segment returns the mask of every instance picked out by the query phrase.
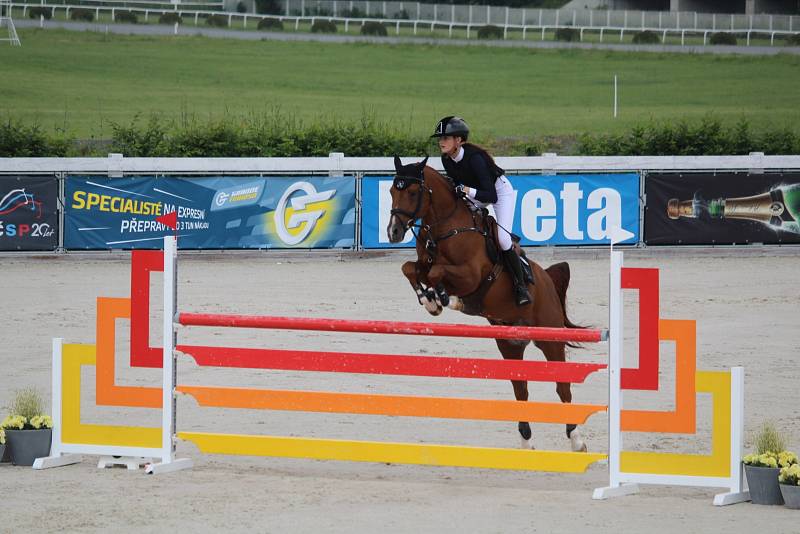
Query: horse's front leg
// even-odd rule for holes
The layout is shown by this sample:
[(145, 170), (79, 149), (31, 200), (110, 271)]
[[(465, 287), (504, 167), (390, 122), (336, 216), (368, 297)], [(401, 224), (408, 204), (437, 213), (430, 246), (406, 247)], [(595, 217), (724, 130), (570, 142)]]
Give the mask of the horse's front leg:
[(439, 315), (442, 309), (436, 301), (430, 290), (426, 291), (423, 287), (419, 279), (421, 273), (418, 262), (408, 261), (403, 264), (401, 269), (403, 273), (416, 293), (419, 303), (424, 306), (427, 311), (433, 315)]
[(472, 292), (480, 281), (480, 272), (475, 272), (474, 268), (470, 265), (434, 264), (428, 273), (427, 278), (430, 286), (435, 289), (434, 295), (439, 305), (443, 307), (448, 307), (457, 311), (462, 311), (464, 307), (463, 301), (452, 293), (468, 294)]

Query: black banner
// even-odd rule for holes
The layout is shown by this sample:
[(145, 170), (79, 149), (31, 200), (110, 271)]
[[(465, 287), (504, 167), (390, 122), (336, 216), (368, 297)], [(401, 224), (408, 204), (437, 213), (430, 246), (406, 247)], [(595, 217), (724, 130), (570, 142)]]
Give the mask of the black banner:
[(650, 245), (701, 244), (743, 244), (754, 243), (777, 244), (800, 244), (800, 174), (774, 174), (720, 173), (714, 174), (647, 174), (645, 181), (646, 198), (644, 224), (645, 244)]
[(39, 250), (55, 250), (58, 246), (58, 180), (53, 177), (5, 177), (0, 177), (0, 251)]

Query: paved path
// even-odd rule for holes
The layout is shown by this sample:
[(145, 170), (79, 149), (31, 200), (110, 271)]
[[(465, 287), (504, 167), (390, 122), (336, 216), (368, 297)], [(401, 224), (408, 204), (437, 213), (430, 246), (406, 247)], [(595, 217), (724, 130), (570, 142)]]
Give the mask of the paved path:
[[(597, 43), (571, 43), (552, 41), (522, 41), (518, 40), (498, 41), (455, 39), (443, 39), (419, 37), (370, 37), (355, 35), (315, 34), (303, 32), (269, 32), (219, 29), (184, 25), (179, 27), (178, 34), (188, 36), (198, 35), (215, 38), (225, 38), (247, 40), (303, 41), (341, 43), (411, 44), (465, 46), (483, 46), (504, 48), (558, 49), (610, 50), (614, 51), (698, 54), (708, 54), (775, 55), (781, 53), (800, 55), (800, 47), (769, 46), (714, 46), (644, 45)], [(78, 31), (90, 31), (131, 35), (174, 35), (174, 27), (166, 25), (109, 24), (57, 21), (45, 21), (44, 28), (57, 28)], [(15, 25), (19, 28), (39, 27), (39, 21), (31, 20), (16, 20)]]

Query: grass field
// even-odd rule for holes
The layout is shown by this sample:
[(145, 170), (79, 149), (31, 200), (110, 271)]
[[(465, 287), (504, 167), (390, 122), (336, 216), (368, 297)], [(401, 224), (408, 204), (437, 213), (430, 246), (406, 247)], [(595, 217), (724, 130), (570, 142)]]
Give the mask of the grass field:
[[(379, 119), (392, 120), (416, 133), (426, 133), (440, 116), (457, 113), (470, 120), (477, 136), (518, 137), (621, 131), (647, 119), (699, 118), (709, 113), (728, 123), (746, 117), (756, 129), (797, 124), (800, 119), (800, 57), (785, 55), (762, 57), (662, 54), (596, 51), (507, 49), (451, 46), (340, 44), (265, 41), (254, 42), (193, 37), (137, 37), (50, 30), (19, 30), (23, 48), (0, 47), (0, 112), (40, 123), (44, 128), (63, 127), (81, 137), (108, 138), (111, 121), (127, 123), (138, 113), (175, 118), (187, 113), (203, 117), (258, 113), (276, 106), (303, 119), (331, 116), (353, 119), (373, 110)], [(613, 74), (619, 75), (620, 117), (612, 119)]]

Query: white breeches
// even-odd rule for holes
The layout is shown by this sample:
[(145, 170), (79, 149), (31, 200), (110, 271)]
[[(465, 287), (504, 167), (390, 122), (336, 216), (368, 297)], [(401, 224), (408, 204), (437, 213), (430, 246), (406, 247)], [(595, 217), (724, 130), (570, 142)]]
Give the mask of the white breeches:
[[(495, 186), (497, 194), (497, 200), (493, 206), (497, 222), (499, 226), (498, 231), (498, 239), (500, 247), (503, 251), (508, 250), (512, 247), (512, 240), (509, 232), (512, 230), (516, 196), (511, 184), (505, 176), (501, 176), (495, 181)], [(487, 207), (489, 204), (480, 202), (473, 200), (476, 205), (483, 208)]]

